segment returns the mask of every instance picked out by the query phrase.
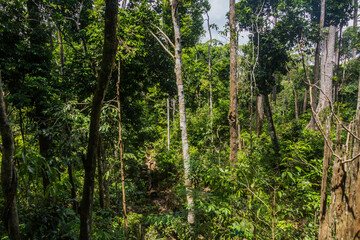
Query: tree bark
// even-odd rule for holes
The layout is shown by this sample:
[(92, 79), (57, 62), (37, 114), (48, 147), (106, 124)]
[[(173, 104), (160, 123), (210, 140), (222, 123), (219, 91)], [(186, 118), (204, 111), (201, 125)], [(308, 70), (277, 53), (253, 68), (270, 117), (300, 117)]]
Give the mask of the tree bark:
[(324, 157), (323, 161), (322, 178), (321, 189), (320, 198), (321, 196), (320, 205), (319, 226), (319, 240), (324, 240), (328, 239), (328, 222), (327, 201), (327, 190), (328, 172), (330, 164), (331, 157), (332, 157), (330, 148), (329, 147), (326, 142), (326, 140), (329, 144), (331, 142), (330, 135), (331, 125), (331, 121), (330, 117), (328, 117), (325, 124), (325, 137), (326, 137), (324, 145)]
[(236, 79), (237, 71), (236, 73), (237, 65), (236, 42), (235, 7), (235, 0), (230, 0), (229, 4), (230, 12), (230, 103), (228, 117), (230, 132), (230, 165), (233, 166), (237, 161), (237, 132), (236, 128), (237, 116), (236, 112), (237, 110), (237, 83)]
[(123, 154), (124, 150), (123, 148), (122, 129), (121, 118), (120, 97), (120, 76), (121, 78), (120, 71), (121, 67), (120, 60), (118, 62), (118, 80), (116, 85), (117, 93), (116, 97), (117, 101), (118, 119), (118, 145), (119, 153), (118, 155), (120, 159), (121, 180), (122, 188), (122, 202), (123, 210), (124, 224), (126, 239), (128, 236), (128, 227), (127, 214), (126, 199), (125, 182), (124, 163)]
[(167, 100), (167, 149), (169, 152), (170, 148), (170, 99), (168, 95)]
[(308, 92), (306, 88), (305, 88), (304, 92), (304, 96), (303, 107), (302, 114), (305, 114), (307, 109), (307, 98)]
[(68, 169), (69, 181), (71, 185), (71, 190), (72, 206), (75, 213), (78, 213), (78, 203), (76, 199), (76, 189), (74, 179), (72, 168), (72, 164), (70, 162), (68, 165)]
[(207, 18), (207, 24), (210, 40), (209, 38), (208, 53), (208, 66), (209, 84), (209, 98), (210, 116), (210, 127), (211, 139), (211, 143), (215, 142), (214, 141), (213, 134), (213, 99), (212, 80), (212, 66), (211, 57), (212, 39), (212, 35), (210, 25), (210, 20), (208, 12), (206, 12)]
[(272, 113), (268, 95), (263, 95), (264, 108), (264, 112), (267, 119), (269, 129), (269, 133), (271, 138), (272, 144), (274, 148), (276, 154), (278, 153), (280, 149), (279, 148), (278, 138), (277, 138), (275, 126), (273, 122)]
[[(358, 0), (353, 0), (354, 2), (354, 11), (353, 24), (354, 30), (357, 26), (358, 18)], [(353, 49), (352, 50), (352, 54), (353, 58), (356, 58), (357, 52), (356, 48), (355, 48)]]
[(296, 122), (297, 121), (299, 120), (298, 102), (298, 94), (296, 89), (295, 88), (294, 86), (294, 99), (295, 97), (294, 101), (295, 115)]
[(262, 129), (264, 118), (264, 110), (263, 99), (264, 97), (261, 93), (258, 97), (257, 95), (256, 104), (256, 132), (259, 137), (260, 134)]
[(195, 221), (194, 203), (192, 194), (191, 190), (192, 186), (191, 176), (190, 175), (191, 163), (190, 159), (188, 139), (186, 117), (186, 112), (184, 90), (182, 76), (182, 61), (181, 57), (182, 53), (181, 39), (180, 24), (178, 10), (178, 0), (171, 0), (172, 19), (173, 21), (175, 37), (175, 71), (179, 102), (179, 110), (180, 124), (182, 144), (183, 155), (184, 169), (184, 176), (185, 182), (187, 203), (188, 213), (188, 222), (191, 228)]
[(15, 149), (14, 144), (14, 139), (10, 123), (7, 116), (1, 81), (1, 71), (0, 74), (0, 131), (2, 139), (2, 147), (1, 178), (1, 184), (4, 197), (4, 207), (2, 215), (2, 219), (10, 240), (20, 240), (20, 233), (18, 217), (16, 197), (17, 193), (17, 172), (14, 161), (14, 153)]
[(319, 101), (317, 106), (316, 113), (319, 114), (323, 111), (324, 108), (329, 107), (332, 102), (332, 88), (333, 68), (334, 62), (333, 62), (335, 47), (336, 26), (331, 25), (329, 28), (329, 32), (324, 41), (323, 53), (321, 61), (320, 87), (321, 90), (319, 96)]
[(104, 209), (104, 190), (103, 185), (104, 187), (103, 180), (103, 160), (104, 162), (103, 155), (104, 150), (105, 152), (103, 139), (100, 133), (99, 137), (98, 158), (97, 156), (98, 167), (97, 165), (98, 173), (98, 178), (99, 194), (99, 198), (100, 208)]
[(104, 43), (100, 73), (97, 81), (95, 93), (93, 98), (91, 115), (89, 132), (88, 149), (87, 155), (84, 164), (85, 174), (83, 192), (83, 196), (81, 204), (80, 229), (80, 240), (86, 240), (91, 239), (91, 228), (94, 187), (96, 164), (99, 130), (101, 111), (107, 87), (109, 83), (114, 65), (115, 57), (118, 43), (116, 33), (118, 6), (118, 0), (106, 0), (105, 15), (105, 20)]

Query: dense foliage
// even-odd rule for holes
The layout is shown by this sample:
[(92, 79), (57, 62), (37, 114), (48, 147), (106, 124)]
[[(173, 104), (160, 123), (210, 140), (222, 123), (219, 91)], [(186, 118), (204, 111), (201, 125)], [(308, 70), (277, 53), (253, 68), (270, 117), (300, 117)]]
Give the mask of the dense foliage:
[[(172, 53), (173, 33), (170, 4), (167, 0), (124, 0), (119, 3), (118, 25), (117, 30), (119, 45), (114, 69), (104, 101), (100, 125), (98, 168), (96, 179), (92, 227), (93, 239), (318, 239), (320, 199), (324, 148), (324, 139), (321, 131), (307, 129), (311, 114), (308, 79), (313, 77), (313, 60), (315, 45), (318, 40), (320, 1), (255, 0), (241, 1), (237, 4), (238, 34), (243, 30), (250, 31), (250, 42), (238, 48), (238, 162), (231, 168), (229, 161), (229, 129), (227, 116), (229, 107), (229, 44), (214, 40), (202, 43), (204, 15), (211, 7), (207, 0), (180, 0), (179, 10), (183, 47), (183, 75), (191, 161), (192, 194), (195, 200), (195, 225), (190, 227), (187, 223), (186, 193), (184, 184), (181, 136), (173, 59), (164, 48)], [(18, 172), (17, 204), (22, 239), (78, 239), (80, 224), (79, 206), (84, 178), (84, 161), (87, 151), (92, 97), (99, 72), (104, 38), (104, 0), (14, 0), (0, 2), (0, 68), (7, 110), (14, 136), (15, 146), (15, 164)], [(359, 29), (345, 26), (353, 10), (352, 1), (328, 1), (328, 20), (341, 26), (336, 43), (339, 61), (335, 63), (334, 78), (337, 94), (336, 111), (345, 124), (353, 122), (356, 110), (359, 79), (359, 61), (351, 55), (353, 49), (359, 50)], [(127, 227), (123, 216), (121, 170), (118, 142), (118, 111), (116, 103), (116, 82), (120, 79), (121, 116), (127, 214)], [(270, 96), (270, 107), (277, 139), (276, 147), (267, 124), (259, 128), (257, 102), (258, 95)], [(1, 219), (0, 239), (9, 239)], [(4, 207), (4, 192), (0, 190), (0, 209)], [(336, 127), (329, 134), (335, 143)]]

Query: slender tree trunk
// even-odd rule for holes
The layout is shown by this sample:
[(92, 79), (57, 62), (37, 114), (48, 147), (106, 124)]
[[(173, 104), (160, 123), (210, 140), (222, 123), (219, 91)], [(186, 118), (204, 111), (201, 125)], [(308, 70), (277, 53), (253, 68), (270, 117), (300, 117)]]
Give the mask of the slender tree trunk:
[(280, 149), (279, 148), (278, 138), (277, 137), (274, 123), (273, 122), (272, 113), (268, 95), (263, 95), (264, 108), (264, 112), (267, 119), (269, 130), (270, 135), (272, 143), (273, 146), (276, 153), (278, 153)]
[(81, 204), (80, 239), (85, 240), (91, 239), (91, 228), (94, 187), (96, 164), (99, 130), (101, 111), (107, 87), (109, 83), (114, 65), (115, 57), (118, 43), (116, 33), (118, 6), (118, 0), (106, 0), (105, 15), (105, 20), (104, 43), (100, 73), (97, 81), (96, 88), (93, 99), (90, 123), (89, 133), (88, 150), (86, 158), (84, 162), (85, 175), (84, 179), (83, 196)]
[(59, 44), (60, 59), (61, 69), (61, 74), (63, 74), (64, 68), (64, 54), (63, 43), (61, 34), (59, 26), (58, 25), (57, 33)]
[(304, 94), (304, 98), (303, 105), (302, 114), (305, 114), (307, 109), (307, 98), (308, 92), (306, 88), (305, 87)]
[(210, 125), (211, 139), (211, 143), (215, 142), (214, 141), (213, 134), (213, 100), (212, 81), (212, 66), (211, 57), (212, 39), (212, 35), (210, 25), (210, 19), (207, 11), (206, 13), (207, 17), (207, 24), (210, 40), (209, 38), (208, 53), (208, 65), (209, 83), (209, 97), (210, 115)]
[(296, 89), (295, 88), (294, 86), (294, 95), (295, 99), (294, 100), (295, 116), (296, 121), (300, 120), (299, 119), (299, 115), (298, 104), (298, 94)]
[(188, 222), (191, 228), (195, 221), (194, 203), (192, 194), (191, 190), (192, 186), (192, 183), (190, 175), (190, 168), (191, 164), (189, 150), (188, 137), (187, 133), (186, 112), (184, 90), (182, 76), (182, 61), (181, 57), (182, 53), (181, 40), (180, 24), (178, 10), (178, 0), (171, 0), (172, 19), (173, 21), (175, 36), (175, 70), (178, 93), (179, 103), (179, 110), (180, 124), (182, 144), (183, 151), (184, 173), (186, 191), (188, 214)]
[(169, 152), (170, 149), (170, 99), (168, 95), (167, 100), (167, 148)]
[(17, 171), (15, 166), (14, 157), (14, 153), (15, 149), (14, 144), (14, 139), (10, 123), (7, 116), (3, 92), (2, 88), (1, 75), (0, 71), (0, 131), (2, 139), (2, 147), (1, 178), (1, 184), (3, 193), (4, 201), (4, 207), (2, 215), (3, 224), (8, 234), (10, 240), (20, 240), (20, 234), (18, 217), (16, 197), (17, 193)]
[[(358, 17), (358, 0), (353, 0), (354, 2), (354, 12), (353, 23), (353, 27), (355, 28), (357, 27)], [(356, 58), (357, 52), (356, 48), (355, 48), (353, 49), (352, 50), (352, 54), (353, 58)]]
[(228, 117), (229, 124), (230, 130), (230, 165), (233, 166), (237, 161), (237, 137), (236, 122), (237, 114), (236, 115), (237, 108), (237, 83), (236, 78), (237, 60), (236, 47), (237, 43), (236, 42), (235, 7), (235, 0), (230, 0), (229, 4), (230, 12), (230, 103)]
[(128, 236), (128, 229), (127, 212), (126, 201), (125, 180), (124, 168), (123, 151), (122, 128), (121, 122), (121, 118), (120, 97), (120, 69), (121, 65), (120, 64), (120, 59), (118, 62), (118, 80), (116, 85), (117, 93), (117, 97), (118, 119), (118, 145), (120, 161), (121, 174), (122, 194), (122, 202), (123, 210), (124, 224), (126, 239)]
[(263, 124), (264, 118), (264, 110), (263, 99), (264, 97), (261, 93), (258, 97), (257, 95), (256, 104), (256, 131), (258, 136), (261, 132)]
[(334, 62), (333, 62), (335, 47), (336, 26), (331, 25), (329, 28), (329, 32), (324, 41), (323, 55), (321, 61), (321, 68), (320, 87), (321, 89), (319, 97), (319, 102), (316, 111), (317, 114), (321, 113), (324, 108), (329, 107), (332, 101), (332, 88), (333, 68)]
[[(314, 78), (312, 84), (317, 86), (319, 85), (320, 67), (320, 61), (321, 47), (323, 44), (324, 40), (319, 40), (318, 41), (316, 47), (314, 63)], [(309, 92), (312, 92), (312, 111), (311, 118), (309, 123), (308, 128), (314, 130), (317, 128), (314, 114), (316, 114), (315, 106), (317, 106), (317, 88), (312, 86), (312, 90)], [(325, 21), (325, 12), (326, 0), (321, 0), (321, 10), (319, 26), (319, 39), (322, 39), (321, 38), (323, 34), (323, 29)]]
[[(330, 126), (331, 122), (330, 116), (329, 116), (326, 121), (325, 126), (325, 137), (326, 137), (324, 145), (324, 156), (323, 163), (322, 178), (321, 191), (320, 198), (321, 196), (320, 205), (319, 226), (319, 240), (324, 240), (328, 239), (328, 227), (327, 194), (327, 190), (328, 172), (332, 155), (331, 156), (331, 151), (329, 147), (326, 142), (327, 141), (330, 145), (331, 141), (330, 136), (331, 124)], [(330, 147), (332, 147), (331, 144)]]
[(70, 162), (68, 165), (68, 169), (69, 181), (71, 185), (71, 197), (73, 201), (72, 204), (73, 209), (75, 213), (78, 213), (78, 204), (76, 200), (76, 189), (74, 179), (72, 168), (72, 164)]

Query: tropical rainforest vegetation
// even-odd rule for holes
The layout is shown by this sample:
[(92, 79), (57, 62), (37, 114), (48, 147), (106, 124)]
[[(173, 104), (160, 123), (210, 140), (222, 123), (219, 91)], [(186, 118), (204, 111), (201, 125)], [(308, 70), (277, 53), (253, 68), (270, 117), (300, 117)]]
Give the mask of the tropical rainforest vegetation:
[[(211, 36), (219, 29), (208, 15), (212, 5), (205, 0), (0, 0), (0, 133), (1, 179), (0, 204), (1, 212), (0, 239), (219, 239), (360, 239), (360, 87), (360, 61), (357, 56), (360, 49), (357, 0), (223, 0), (229, 7), (222, 41)], [(239, 40), (244, 32), (249, 34), (249, 41), (241, 45)], [(205, 32), (210, 38), (204, 40)]]

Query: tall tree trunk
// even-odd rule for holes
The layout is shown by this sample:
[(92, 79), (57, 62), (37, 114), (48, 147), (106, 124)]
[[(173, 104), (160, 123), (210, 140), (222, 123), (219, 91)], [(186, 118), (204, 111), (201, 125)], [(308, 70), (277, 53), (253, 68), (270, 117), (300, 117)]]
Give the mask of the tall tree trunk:
[(230, 163), (232, 167), (237, 161), (237, 136), (236, 123), (237, 113), (236, 115), (237, 107), (237, 84), (236, 77), (237, 73), (236, 69), (237, 69), (236, 39), (236, 34), (235, 11), (235, 0), (230, 0), (229, 4), (230, 12), (230, 103), (228, 117), (230, 132)]
[(278, 138), (277, 138), (275, 126), (273, 122), (272, 113), (268, 95), (263, 95), (264, 108), (264, 112), (267, 119), (269, 129), (269, 133), (271, 138), (272, 144), (276, 153), (278, 153), (280, 149), (279, 148)]
[(169, 152), (170, 149), (170, 99), (168, 95), (167, 100), (167, 148)]
[(184, 173), (186, 192), (187, 201), (188, 217), (188, 222), (191, 227), (195, 221), (194, 202), (191, 190), (192, 186), (190, 175), (190, 168), (191, 164), (189, 150), (188, 137), (187, 133), (186, 112), (184, 91), (183, 87), (182, 72), (182, 63), (181, 54), (182, 56), (181, 37), (180, 26), (178, 10), (178, 0), (171, 0), (172, 19), (173, 21), (175, 37), (175, 71), (179, 102), (179, 110), (180, 124), (182, 144), (183, 151)]
[[(319, 26), (319, 39), (316, 45), (314, 64), (314, 76), (312, 84), (317, 86), (319, 85), (320, 67), (320, 61), (321, 47), (323, 44), (324, 40), (320, 40), (323, 34), (323, 29), (325, 21), (325, 12), (326, 0), (321, 0), (321, 10)], [(312, 92), (312, 103), (311, 107), (312, 109), (311, 114), (311, 118), (307, 128), (314, 130), (317, 128), (314, 114), (316, 114), (316, 110), (315, 108), (317, 105), (317, 88), (313, 86), (310, 92)]]
[(263, 99), (264, 97), (261, 93), (258, 97), (257, 95), (256, 104), (256, 132), (258, 136), (261, 132), (264, 119), (264, 110)]
[[(353, 27), (355, 28), (357, 27), (358, 17), (358, 0), (353, 0), (354, 2), (354, 12), (353, 23)], [(357, 52), (356, 48), (355, 48), (353, 49), (352, 50), (352, 57), (355, 58), (356, 58)]]
[(118, 144), (120, 163), (121, 176), (122, 192), (122, 202), (123, 210), (124, 224), (126, 239), (128, 236), (128, 227), (127, 214), (126, 199), (125, 182), (124, 163), (123, 154), (124, 150), (123, 148), (122, 129), (121, 118), (120, 97), (120, 76), (121, 78), (120, 71), (121, 67), (120, 60), (118, 62), (118, 80), (116, 85), (117, 93), (116, 97), (117, 101), (118, 119)]
[(210, 125), (211, 139), (211, 143), (215, 142), (214, 141), (213, 134), (213, 99), (212, 80), (212, 67), (211, 56), (212, 40), (212, 36), (210, 24), (210, 20), (208, 12), (206, 12), (207, 18), (207, 24), (210, 40), (209, 38), (208, 53), (208, 66), (209, 84), (209, 97), (210, 115)]
[(323, 161), (322, 178), (321, 191), (320, 198), (321, 196), (320, 203), (319, 228), (319, 240), (324, 240), (328, 239), (328, 214), (327, 207), (328, 209), (327, 202), (327, 191), (328, 173), (330, 162), (332, 156), (330, 147), (328, 146), (327, 141), (330, 145), (331, 141), (330, 136), (331, 125), (331, 121), (330, 116), (329, 116), (326, 121), (325, 126), (325, 137), (326, 137), (324, 145), (324, 157)]
[(116, 33), (118, 6), (118, 0), (106, 0), (105, 15), (105, 20), (104, 43), (100, 73), (97, 81), (96, 88), (93, 99), (90, 123), (89, 133), (88, 150), (86, 158), (84, 162), (85, 175), (84, 179), (83, 196), (81, 204), (80, 239), (85, 240), (91, 239), (91, 225), (92, 219), (91, 219), (93, 203), (94, 185), (96, 165), (96, 161), (98, 142), (99, 130), (101, 111), (107, 87), (109, 83), (114, 65), (115, 57), (118, 43)]
[(331, 25), (329, 28), (329, 32), (324, 41), (323, 53), (321, 61), (320, 88), (321, 89), (319, 97), (319, 101), (317, 106), (316, 113), (319, 114), (323, 111), (324, 108), (329, 107), (332, 101), (332, 88), (333, 68), (334, 62), (333, 62), (335, 47), (336, 26)]
[(2, 88), (1, 75), (0, 71), (0, 131), (2, 139), (2, 151), (1, 174), (1, 184), (4, 197), (4, 206), (2, 218), (5, 228), (8, 234), (10, 240), (20, 240), (20, 234), (18, 217), (16, 197), (17, 193), (17, 173), (14, 161), (14, 153), (15, 149), (14, 144), (14, 139), (10, 123), (7, 116), (3, 92)]

